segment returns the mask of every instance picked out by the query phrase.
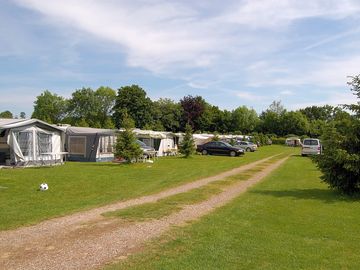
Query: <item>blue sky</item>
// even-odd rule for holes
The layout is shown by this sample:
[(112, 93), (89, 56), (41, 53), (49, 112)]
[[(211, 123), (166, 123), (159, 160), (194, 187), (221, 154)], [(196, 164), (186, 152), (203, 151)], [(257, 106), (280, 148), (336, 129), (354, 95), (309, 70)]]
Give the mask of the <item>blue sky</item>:
[(65, 0), (59, 1), (37, 0), (3, 0), (0, 4), (0, 111), (9, 110), (16, 114), (24, 111), (30, 116), (35, 98), (46, 89), (68, 98), (74, 90), (84, 87), (96, 89), (100, 86), (109, 86), (115, 89), (126, 85), (137, 84), (144, 88), (152, 100), (168, 97), (177, 101), (186, 95), (201, 95), (211, 104), (230, 110), (242, 105), (250, 106), (259, 112), (266, 109), (273, 100), (280, 100), (287, 109), (291, 110), (312, 105), (351, 103), (357, 102), (347, 86), (348, 76), (360, 74), (360, 0), (314, 0), (308, 1), (288, 0), (186, 1), (144, 0), (140, 1), (92, 0)]

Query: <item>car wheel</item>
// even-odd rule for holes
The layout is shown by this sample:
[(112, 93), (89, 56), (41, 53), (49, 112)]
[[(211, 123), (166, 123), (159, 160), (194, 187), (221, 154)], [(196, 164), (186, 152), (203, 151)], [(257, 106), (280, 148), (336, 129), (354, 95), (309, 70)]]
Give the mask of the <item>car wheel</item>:
[(208, 151), (204, 149), (203, 151), (202, 149), (202, 155), (207, 155), (208, 153)]
[(246, 151), (249, 152), (252, 150), (248, 147), (247, 149), (246, 147)]
[(235, 157), (236, 156), (236, 152), (234, 151), (230, 151), (230, 155), (231, 157)]

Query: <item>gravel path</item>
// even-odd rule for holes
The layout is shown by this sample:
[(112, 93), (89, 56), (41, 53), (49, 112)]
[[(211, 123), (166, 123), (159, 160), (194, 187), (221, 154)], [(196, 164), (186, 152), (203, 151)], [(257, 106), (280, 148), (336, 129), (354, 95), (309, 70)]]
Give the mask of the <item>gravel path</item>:
[(284, 162), (286, 158), (280, 160), (270, 165), (246, 181), (240, 182), (226, 189), (221, 193), (212, 197), (206, 201), (186, 207), (182, 210), (161, 219), (123, 225), (121, 219), (113, 218), (102, 218), (101, 213), (149, 202), (154, 202), (162, 198), (190, 190), (241, 172), (250, 169), (272, 157), (270, 157), (215, 176), (206, 178), (155, 194), (110, 205), (64, 217), (49, 220), (33, 226), (20, 228), (15, 230), (0, 232), (0, 270), (3, 265), (5, 269), (92, 269), (118, 258), (124, 258), (141, 247), (146, 240), (159, 236), (173, 225), (180, 225), (207, 214), (215, 208), (222, 206), (243, 192), (250, 186), (256, 183)]

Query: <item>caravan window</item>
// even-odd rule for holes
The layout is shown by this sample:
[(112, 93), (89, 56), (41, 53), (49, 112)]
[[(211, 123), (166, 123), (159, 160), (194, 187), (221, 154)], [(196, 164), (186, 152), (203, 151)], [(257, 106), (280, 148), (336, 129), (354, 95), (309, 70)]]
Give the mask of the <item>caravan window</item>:
[(29, 157), (33, 156), (33, 135), (32, 131), (28, 132), (18, 132), (16, 135), (19, 146), (24, 157), (25, 156)]
[(47, 153), (51, 153), (52, 151), (52, 134), (40, 133), (38, 133), (38, 150), (39, 154)]
[(100, 146), (99, 149), (100, 153), (113, 153), (113, 146), (115, 142), (114, 141), (114, 136), (101, 136), (100, 139), (100, 143), (99, 141)]
[(85, 156), (86, 154), (86, 137), (82, 136), (70, 136), (69, 139), (69, 153), (72, 154), (80, 154)]

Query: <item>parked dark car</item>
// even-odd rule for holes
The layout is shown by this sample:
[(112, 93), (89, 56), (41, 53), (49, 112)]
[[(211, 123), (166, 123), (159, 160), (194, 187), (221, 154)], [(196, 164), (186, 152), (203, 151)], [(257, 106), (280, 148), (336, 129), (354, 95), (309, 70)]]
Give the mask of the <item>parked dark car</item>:
[(200, 152), (204, 155), (211, 154), (224, 155), (228, 155), (233, 157), (235, 156), (239, 156), (244, 154), (244, 150), (236, 147), (234, 147), (229, 144), (225, 142), (219, 141), (211, 141), (213, 142), (209, 142), (202, 145), (198, 145), (197, 147), (197, 151)]

